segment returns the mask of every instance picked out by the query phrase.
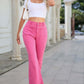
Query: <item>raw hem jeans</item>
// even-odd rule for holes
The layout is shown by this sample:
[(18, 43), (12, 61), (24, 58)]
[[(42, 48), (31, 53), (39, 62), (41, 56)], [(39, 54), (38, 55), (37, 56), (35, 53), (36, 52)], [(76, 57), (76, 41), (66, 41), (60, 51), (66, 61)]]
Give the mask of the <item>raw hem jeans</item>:
[(23, 29), (22, 36), (23, 34), (23, 40), (28, 54), (29, 66), (29, 84), (44, 84), (43, 81), (41, 73), (41, 69), (42, 65), (43, 57), (46, 46), (47, 40), (47, 33), (48, 35), (47, 28), (45, 22), (36, 22), (28, 20)]

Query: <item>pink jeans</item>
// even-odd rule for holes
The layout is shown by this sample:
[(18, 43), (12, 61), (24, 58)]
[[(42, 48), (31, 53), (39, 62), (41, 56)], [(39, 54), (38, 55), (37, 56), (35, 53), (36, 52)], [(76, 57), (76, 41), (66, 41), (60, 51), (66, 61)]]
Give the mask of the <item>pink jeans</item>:
[(36, 22), (28, 20), (28, 21), (25, 25), (22, 33), (23, 37), (23, 40), (28, 54), (29, 64), (29, 84), (44, 84), (43, 81), (41, 73), (41, 69), (42, 65), (43, 57), (46, 46), (47, 40), (47, 32), (48, 34), (47, 29), (45, 22)]

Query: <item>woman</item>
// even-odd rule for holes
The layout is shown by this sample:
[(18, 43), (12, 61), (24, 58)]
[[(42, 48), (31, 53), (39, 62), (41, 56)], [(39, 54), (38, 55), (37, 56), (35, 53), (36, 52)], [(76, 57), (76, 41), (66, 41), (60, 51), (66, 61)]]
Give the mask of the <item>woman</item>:
[(25, 21), (22, 17), (23, 17), (24, 9), (25, 11), (26, 3), (27, 3), (27, 5), (29, 13), (29, 18), (23, 29), (23, 32), (22, 33), (25, 46), (27, 50), (29, 61), (29, 84), (44, 84), (43, 81), (41, 73), (41, 69), (42, 65), (43, 56), (47, 41), (47, 28), (45, 22), (45, 20), (47, 12), (49, 6), (53, 6), (55, 5), (55, 1), (53, 0), (48, 0), (48, 1), (46, 0), (46, 4), (43, 0), (28, 0), (28, 3), (27, 2), (27, 0), (25, 0), (23, 11), (21, 19), (19, 24), (19, 28), (17, 34), (17, 43), (20, 44), (20, 39), (19, 34), (22, 27)]

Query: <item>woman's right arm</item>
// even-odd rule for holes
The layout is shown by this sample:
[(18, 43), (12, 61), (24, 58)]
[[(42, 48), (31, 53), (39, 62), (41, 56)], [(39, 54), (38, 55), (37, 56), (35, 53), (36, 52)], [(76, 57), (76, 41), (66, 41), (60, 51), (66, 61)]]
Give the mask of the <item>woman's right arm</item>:
[(21, 18), (19, 24), (19, 26), (17, 34), (17, 39), (16, 39), (18, 44), (20, 44), (20, 36), (19, 35), (22, 27), (25, 21), (23, 18), (23, 13), (24, 15), (25, 8), (23, 8), (23, 10)]
[(25, 8), (23, 8), (23, 12), (19, 23), (19, 26), (17, 34), (18, 36), (20, 32), (23, 25), (25, 21), (23, 18), (23, 16)]

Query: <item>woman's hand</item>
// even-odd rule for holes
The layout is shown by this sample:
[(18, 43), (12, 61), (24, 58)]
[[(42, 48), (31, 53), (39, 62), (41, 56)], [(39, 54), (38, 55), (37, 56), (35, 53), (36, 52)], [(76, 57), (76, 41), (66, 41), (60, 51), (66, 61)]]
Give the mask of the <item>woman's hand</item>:
[(55, 5), (55, 1), (53, 0), (48, 0), (48, 5), (50, 6), (54, 6)]
[(18, 45), (21, 44), (20, 39), (20, 37), (18, 33), (17, 36), (17, 40), (16, 38)]

